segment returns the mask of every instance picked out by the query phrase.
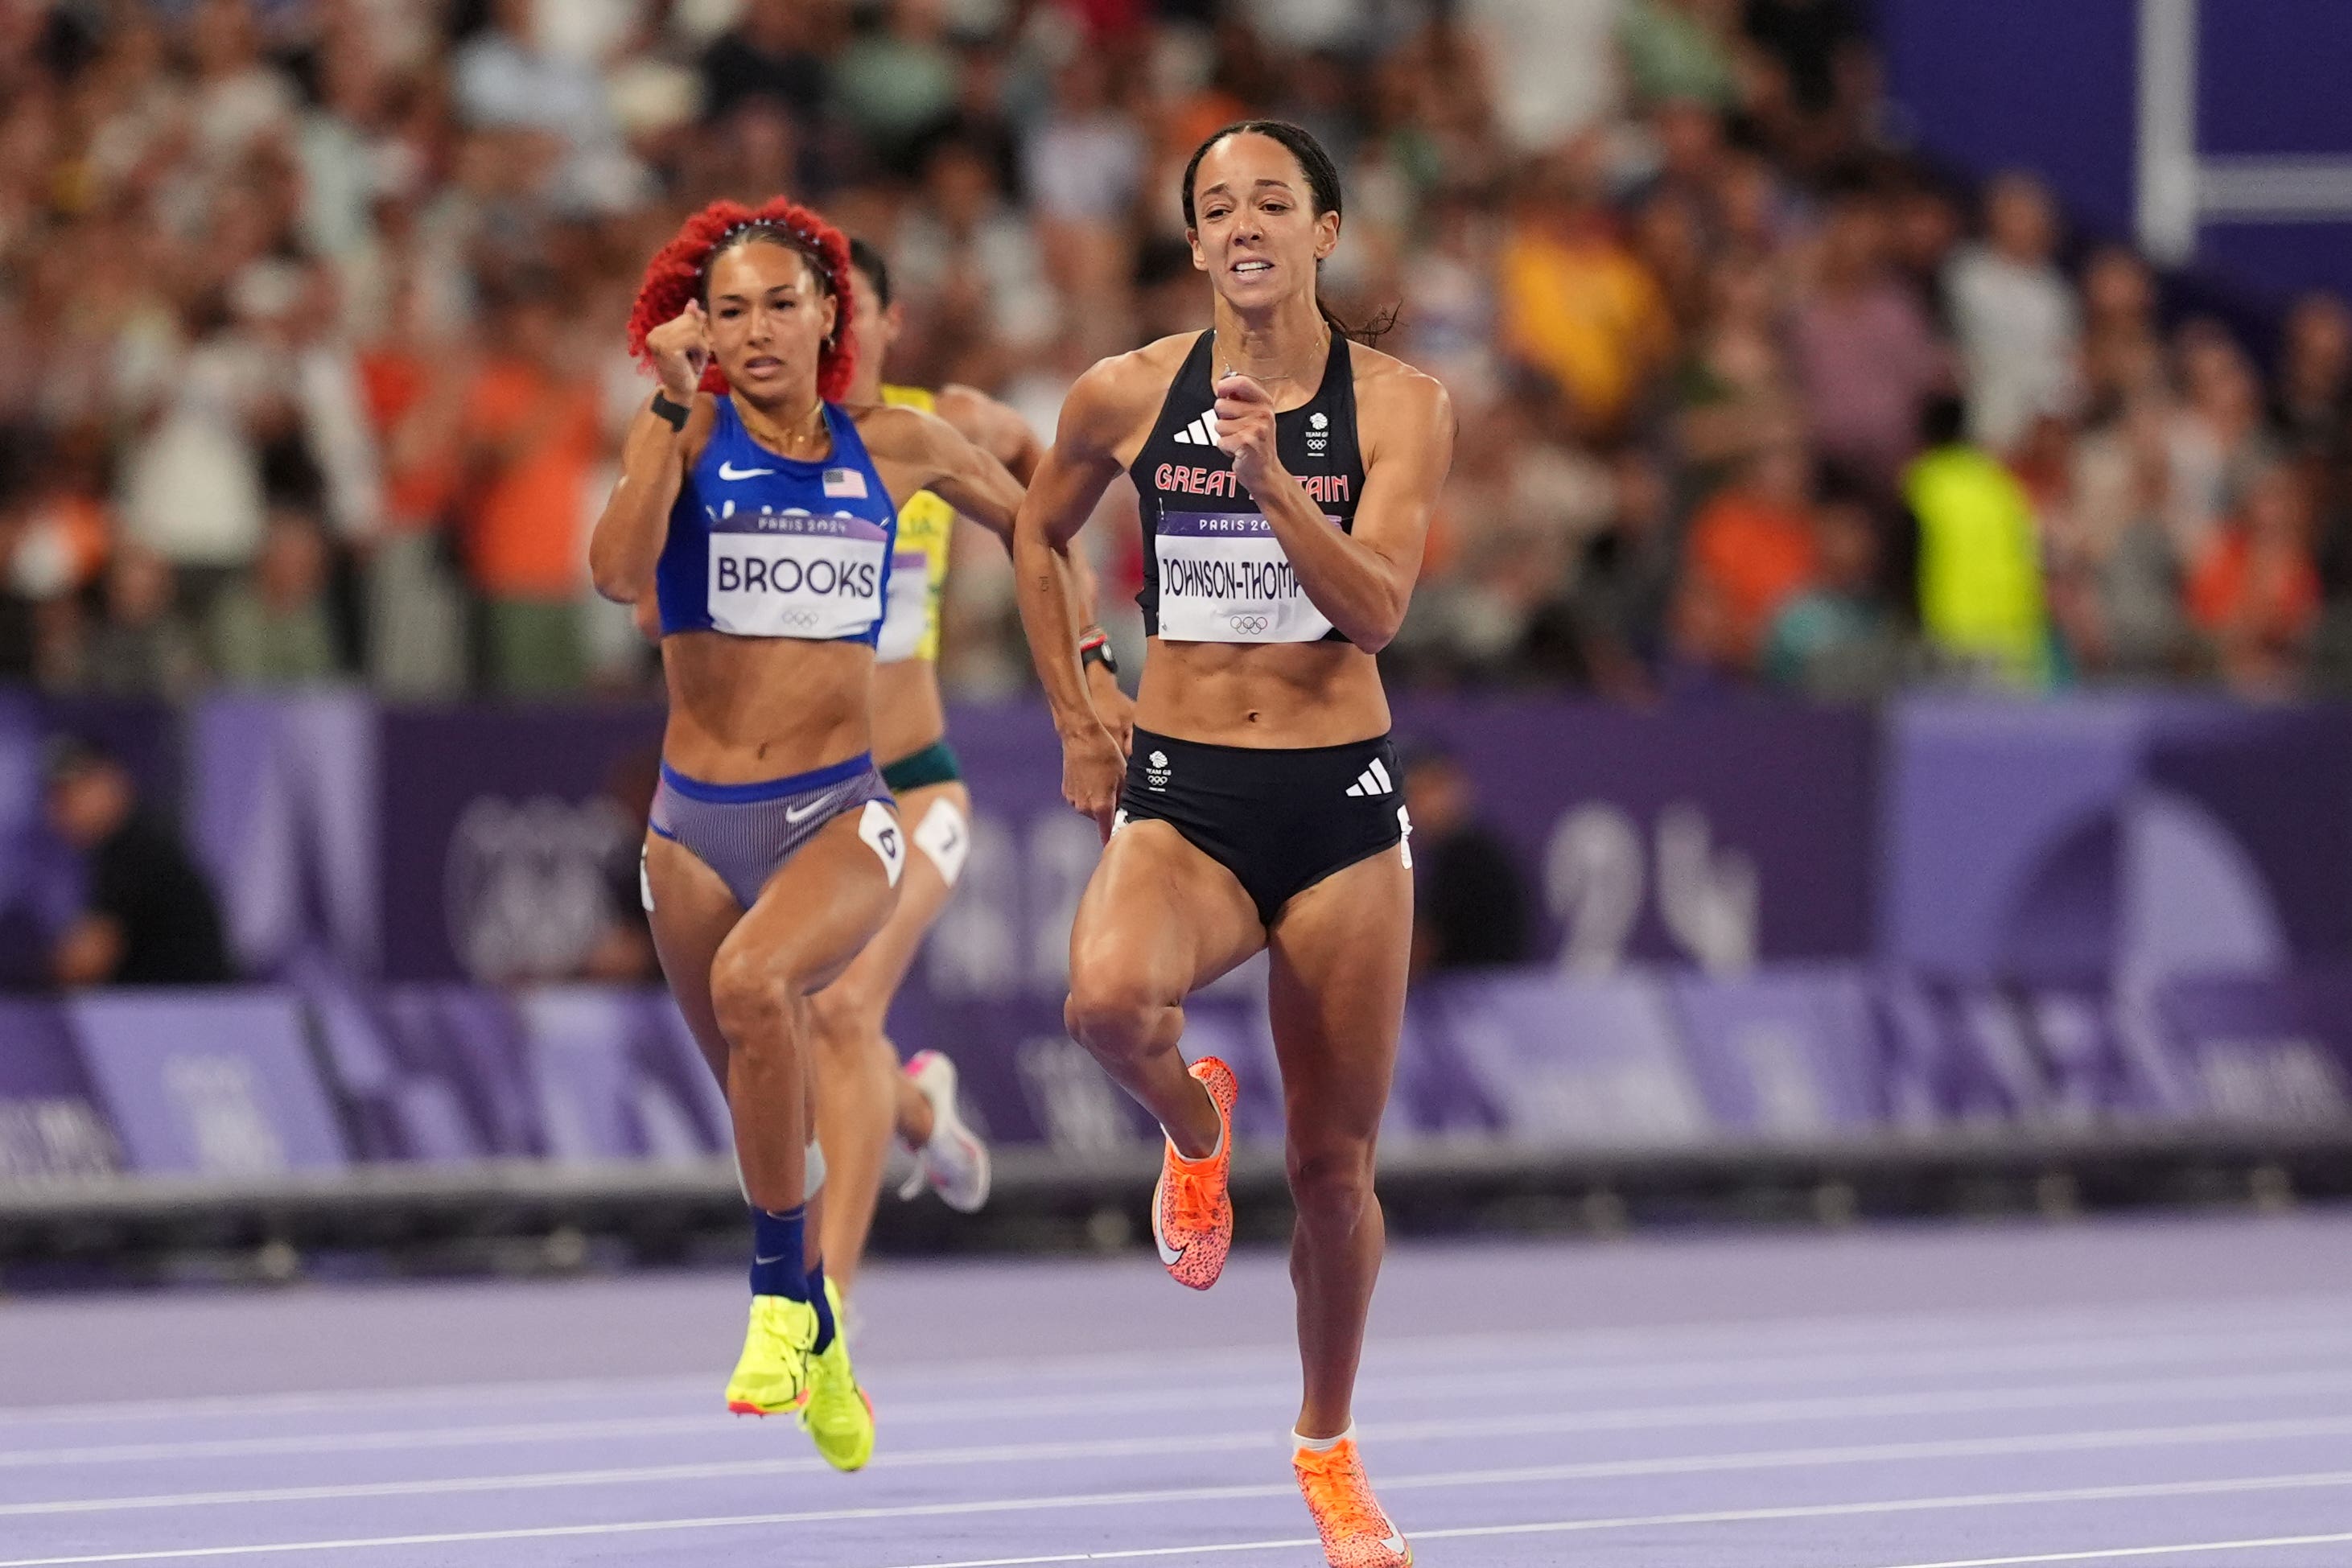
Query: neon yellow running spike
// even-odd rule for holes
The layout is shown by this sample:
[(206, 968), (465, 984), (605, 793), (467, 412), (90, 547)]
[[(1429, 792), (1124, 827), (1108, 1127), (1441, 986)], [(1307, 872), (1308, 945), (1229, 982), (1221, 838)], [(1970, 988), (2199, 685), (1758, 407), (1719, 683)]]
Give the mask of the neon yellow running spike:
[(812, 1304), (773, 1295), (754, 1295), (744, 1349), (725, 1392), (730, 1412), (765, 1416), (799, 1409), (809, 1399), (814, 1343), (819, 1324)]
[(832, 1280), (825, 1281), (825, 1290), (836, 1329), (832, 1343), (822, 1353), (809, 1356), (808, 1391), (799, 1414), (800, 1424), (811, 1436), (819, 1454), (838, 1470), (854, 1471), (864, 1467), (872, 1455), (876, 1433), (872, 1404), (856, 1380), (848, 1354), (845, 1314), (840, 1292)]

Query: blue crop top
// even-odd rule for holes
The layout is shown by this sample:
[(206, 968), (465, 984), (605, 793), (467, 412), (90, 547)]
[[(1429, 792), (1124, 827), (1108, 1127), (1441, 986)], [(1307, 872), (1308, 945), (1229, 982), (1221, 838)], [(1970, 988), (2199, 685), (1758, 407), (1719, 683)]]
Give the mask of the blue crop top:
[(789, 459), (757, 444), (745, 429), (730, 396), (720, 395), (708, 444), (680, 486), (656, 575), (662, 633), (705, 629), (737, 636), (877, 642), (884, 615), (896, 531), (896, 511), (851, 417), (836, 403), (824, 405), (833, 451), (815, 463)]

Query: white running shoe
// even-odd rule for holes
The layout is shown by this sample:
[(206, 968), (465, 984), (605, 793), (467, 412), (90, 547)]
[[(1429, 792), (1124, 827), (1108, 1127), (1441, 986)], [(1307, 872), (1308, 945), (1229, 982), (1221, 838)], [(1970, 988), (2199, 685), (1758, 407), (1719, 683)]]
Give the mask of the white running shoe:
[(953, 1062), (940, 1052), (927, 1050), (917, 1053), (906, 1064), (904, 1071), (933, 1109), (934, 1129), (929, 1143), (915, 1151), (916, 1166), (898, 1192), (901, 1199), (914, 1199), (927, 1184), (934, 1188), (948, 1206), (962, 1213), (977, 1212), (987, 1201), (992, 1180), (988, 1147), (961, 1118), (957, 1097), (958, 1073)]

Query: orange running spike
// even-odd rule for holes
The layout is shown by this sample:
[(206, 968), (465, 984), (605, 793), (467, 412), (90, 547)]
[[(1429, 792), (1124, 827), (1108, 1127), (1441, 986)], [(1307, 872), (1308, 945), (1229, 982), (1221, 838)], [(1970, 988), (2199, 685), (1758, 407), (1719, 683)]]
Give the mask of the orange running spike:
[(1343, 1437), (1329, 1450), (1295, 1449), (1294, 1465), (1303, 1495), (1318, 1530), (1329, 1568), (1410, 1568), (1413, 1561), (1411, 1546), (1378, 1503), (1367, 1480), (1353, 1437)]
[(1206, 1056), (1189, 1069), (1190, 1075), (1206, 1087), (1220, 1119), (1219, 1148), (1213, 1155), (1197, 1161), (1180, 1157), (1171, 1142), (1164, 1145), (1162, 1171), (1153, 1193), (1152, 1219), (1154, 1238), (1161, 1260), (1173, 1279), (1192, 1289), (1205, 1291), (1216, 1282), (1230, 1251), (1234, 1221), (1227, 1183), (1232, 1154), (1232, 1113), (1238, 1096), (1238, 1084), (1230, 1068), (1220, 1059)]

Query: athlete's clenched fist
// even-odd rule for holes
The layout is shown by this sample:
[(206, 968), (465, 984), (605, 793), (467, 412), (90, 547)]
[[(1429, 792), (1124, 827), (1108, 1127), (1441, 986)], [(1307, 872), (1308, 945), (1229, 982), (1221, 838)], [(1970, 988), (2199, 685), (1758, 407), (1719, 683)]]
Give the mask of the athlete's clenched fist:
[(1274, 398), (1259, 382), (1236, 371), (1229, 371), (1214, 383), (1217, 445), (1233, 457), (1234, 476), (1255, 496), (1262, 496), (1284, 473), (1277, 449)]
[(675, 402), (690, 403), (698, 390), (712, 353), (707, 316), (698, 301), (689, 300), (683, 312), (648, 332), (645, 340), (664, 393)]

